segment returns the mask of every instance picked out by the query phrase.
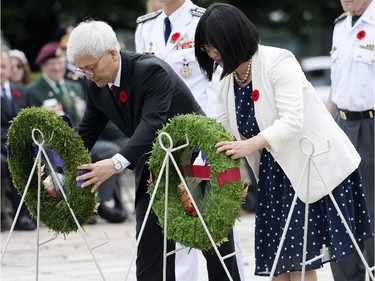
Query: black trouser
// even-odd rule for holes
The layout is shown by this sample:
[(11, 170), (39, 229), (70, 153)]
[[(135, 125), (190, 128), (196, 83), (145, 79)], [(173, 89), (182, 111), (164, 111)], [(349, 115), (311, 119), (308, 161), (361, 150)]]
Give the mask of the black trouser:
[[(1, 182), (2, 196), (6, 196), (1, 198), (2, 202), (0, 203), (5, 206), (11, 206), (12, 210), (11, 209), (11, 214), (5, 214), (6, 216), (10, 215), (13, 216), (15, 215), (20, 204), (21, 199), (23, 194), (20, 195), (15, 187), (14, 187), (9, 169), (8, 170), (8, 165), (6, 161), (6, 156), (2, 154), (1, 161)], [(29, 211), (24, 203), (23, 203), (20, 210), (19, 217), (24, 216), (30, 217)], [(13, 217), (9, 219), (13, 220)]]
[[(338, 124), (348, 136), (361, 157), (361, 162), (359, 166), (359, 170), (362, 176), (363, 183), (367, 202), (370, 214), (372, 226), (374, 227), (374, 119), (347, 120), (349, 121), (342, 120), (339, 116), (336, 120)], [(365, 268), (357, 252), (356, 252), (335, 263), (331, 262), (331, 267), (334, 278), (335, 281), (361, 281), (365, 280)], [(374, 265), (374, 236), (366, 241), (358, 243), (365, 256), (370, 268)]]

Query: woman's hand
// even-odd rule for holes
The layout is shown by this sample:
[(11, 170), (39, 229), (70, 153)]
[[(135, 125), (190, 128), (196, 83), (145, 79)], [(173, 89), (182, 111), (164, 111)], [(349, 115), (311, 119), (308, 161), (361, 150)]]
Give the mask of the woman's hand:
[(94, 185), (91, 190), (92, 193), (106, 180), (114, 174), (116, 173), (116, 170), (113, 163), (111, 159), (105, 159), (92, 164), (85, 164), (77, 167), (78, 169), (83, 170), (87, 170), (88, 172), (77, 177), (75, 180), (80, 181), (84, 180), (84, 183), (80, 186), (83, 188), (88, 186), (92, 184), (94, 184)]
[(246, 140), (236, 141), (223, 141), (216, 144), (215, 146), (217, 149), (217, 153), (225, 152), (226, 155), (232, 159), (236, 159), (241, 158), (248, 156), (254, 152), (265, 147), (269, 146), (265, 139), (262, 136), (258, 135)]

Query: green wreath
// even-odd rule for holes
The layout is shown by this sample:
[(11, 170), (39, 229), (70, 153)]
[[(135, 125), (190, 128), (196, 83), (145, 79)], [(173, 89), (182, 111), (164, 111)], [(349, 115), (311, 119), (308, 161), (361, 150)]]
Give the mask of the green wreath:
[[(90, 188), (83, 188), (77, 187), (76, 174), (78, 173), (77, 166), (91, 162), (91, 159), (78, 134), (59, 116), (53, 111), (43, 108), (37, 108), (34, 107), (21, 110), (17, 116), (11, 122), (8, 132), (8, 156), (7, 160), (12, 177), (13, 182), (19, 194), (22, 196), (35, 161), (34, 148), (34, 142), (32, 138), (32, 129), (37, 129), (43, 134), (45, 143), (60, 157), (64, 165), (63, 169), (66, 180), (64, 188), (66, 190), (68, 202), (81, 226), (85, 225), (91, 218), (96, 205), (96, 195), (90, 192)], [(46, 190), (42, 188), (41, 196), (40, 215), (40, 221), (48, 227), (58, 233), (67, 234), (78, 229), (66, 202), (64, 199), (60, 200), (56, 198), (52, 198)], [(32, 216), (36, 217), (37, 211), (38, 173), (36, 169), (31, 181), (28, 191), (25, 198), (25, 202)], [(36, 137), (39, 141), (41, 137), (37, 132)]]
[[(241, 161), (229, 159), (224, 153), (216, 154), (215, 144), (220, 141), (233, 139), (221, 125), (217, 124), (215, 120), (209, 118), (204, 116), (192, 114), (174, 116), (169, 122), (159, 133), (164, 132), (168, 133), (171, 137), (173, 141), (173, 147), (177, 147), (186, 143), (186, 137), (189, 141), (189, 147), (174, 152), (173, 155), (178, 165), (182, 162), (186, 155), (186, 150), (190, 150), (195, 147), (204, 152), (207, 160), (211, 168), (211, 175), (210, 180), (211, 188), (205, 209), (202, 213), (205, 222), (217, 246), (224, 241), (233, 227), (239, 214), (240, 208), (243, 202), (242, 191), (242, 182), (238, 180), (219, 185), (216, 175), (231, 169), (239, 169)], [(187, 211), (186, 207), (180, 198), (181, 194), (179, 189), (180, 179), (171, 162), (170, 164), (169, 175), (168, 208), (168, 224), (167, 237), (180, 243), (190, 248), (194, 248), (205, 250), (212, 248), (212, 245), (198, 217), (192, 215)], [(160, 145), (158, 139), (153, 144), (152, 153), (149, 162), (149, 166), (152, 172), (154, 179), (149, 184), (149, 188), (148, 192), (152, 195), (165, 156), (165, 152)], [(164, 223), (165, 177), (165, 172), (159, 185), (155, 200), (152, 207), (159, 220), (159, 224), (163, 227)]]

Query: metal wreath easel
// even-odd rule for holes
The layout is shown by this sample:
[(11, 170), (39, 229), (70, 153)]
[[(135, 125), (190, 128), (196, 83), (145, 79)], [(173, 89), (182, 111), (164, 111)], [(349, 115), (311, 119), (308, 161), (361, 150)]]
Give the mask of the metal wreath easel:
[[(375, 268), (375, 266), (370, 268), (364, 256), (341, 211), (331, 191), (326, 184), (314, 160), (314, 157), (330, 152), (330, 144), (327, 140), (328, 148), (326, 151), (315, 153), (315, 149), (313, 141), (304, 135), (301, 139), (299, 144), (302, 152), (308, 157), (304, 165), (299, 183), (292, 202), (291, 206), (278, 247), (276, 255), (270, 275), (270, 281), (273, 278), (285, 239), (296, 203), (297, 199), (297, 195), (302, 184), (303, 175), (307, 169), (307, 183), (306, 198), (309, 198), (310, 186), (310, 176), (311, 164), (313, 165), (325, 187), (334, 206), (340, 217), (341, 221), (346, 229), (347, 232), (350, 237), (361, 260), (364, 265), (369, 276), (372, 281), (375, 281), (374, 275), (372, 272)], [(308, 223), (309, 203), (305, 203), (304, 232), (304, 237), (302, 261), (301, 281), (305, 281), (305, 276), (306, 264), (309, 264), (319, 259), (323, 261), (330, 261), (330, 256), (329, 249), (324, 244), (320, 251), (321, 254), (307, 261), (306, 260), (307, 241), (308, 229)], [(304, 149), (303, 142), (306, 143), (305, 147), (308, 145), (311, 149)]]
[[(167, 251), (167, 236), (168, 214), (168, 200), (169, 178), (169, 160), (171, 160), (176, 171), (187, 192), (194, 207), (205, 231), (224, 269), (229, 280), (233, 281), (233, 280), (224, 262), (224, 260), (233, 256), (240, 252), (239, 250), (222, 257), (211, 235), (199, 209), (186, 183), (172, 154), (173, 152), (189, 146), (189, 141), (186, 136), (186, 144), (173, 148), (173, 141), (170, 135), (165, 132), (161, 132), (158, 138), (160, 146), (164, 150), (166, 154), (159, 174), (156, 183), (154, 190), (151, 196), (149, 204), (143, 221), (138, 238), (137, 238), (135, 247), (133, 251), (130, 263), (125, 280), (128, 280), (129, 275), (136, 253), (139, 244), (149, 215), (164, 171), (165, 169), (165, 198), (164, 221), (164, 230), (163, 253), (163, 281), (166, 281), (166, 261), (167, 257), (183, 249), (181, 248), (168, 252)], [(165, 146), (162, 141), (163, 135), (167, 138), (169, 142), (168, 146)]]
[[(34, 142), (38, 147), (38, 152), (35, 160), (22, 197), (20, 202), (16, 213), (3, 250), (1, 258), (1, 263), (2, 263), (11, 235), (13, 231), (26, 195), (32, 178), (34, 174), (37, 164), (38, 166), (38, 177), (37, 210), (37, 228), (36, 251), (36, 280), (40, 279), (39, 278), (39, 248), (44, 245), (56, 239), (58, 235), (56, 231), (52, 238), (44, 242), (40, 243), (40, 236), (39, 238), (40, 230), (40, 209), (41, 187), (41, 157), (42, 152), (46, 160), (54, 178), (57, 178), (56, 173), (44, 148), (44, 137), (42, 133), (39, 129), (32, 129), (32, 138)], [(103, 273), (94, 255), (93, 250), (109, 242), (108, 235), (104, 233), (106, 237), (106, 241), (96, 246), (90, 248), (87, 238), (81, 226), (76, 217), (74, 212), (70, 206), (63, 188), (61, 185), (60, 181), (57, 181), (59, 187), (65, 201), (75, 222), (94, 261), (99, 272), (103, 280), (105, 280)], [(40, 136), (42, 141), (40, 142), (36, 139), (35, 134), (37, 131)]]

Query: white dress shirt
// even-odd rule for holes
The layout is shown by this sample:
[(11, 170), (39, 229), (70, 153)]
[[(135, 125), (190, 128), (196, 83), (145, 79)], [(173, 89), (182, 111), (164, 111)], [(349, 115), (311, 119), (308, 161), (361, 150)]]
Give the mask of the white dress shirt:
[[(348, 15), (344, 20), (338, 21), (334, 28), (331, 55), (331, 63), (332, 100), (338, 108), (353, 111), (362, 111), (374, 109), (375, 83), (374, 85), (375, 75), (375, 6), (373, 0), (363, 15), (362, 15), (352, 27), (352, 16)], [(358, 38), (358, 32), (365, 31), (363, 38)]]

